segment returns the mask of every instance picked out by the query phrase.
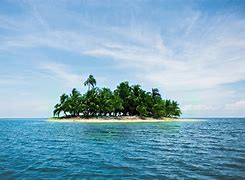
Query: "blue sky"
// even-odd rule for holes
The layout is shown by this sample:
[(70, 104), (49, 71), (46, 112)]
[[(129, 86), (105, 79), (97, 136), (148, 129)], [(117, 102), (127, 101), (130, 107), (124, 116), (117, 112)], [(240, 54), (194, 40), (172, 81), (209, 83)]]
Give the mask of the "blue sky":
[(93, 74), (97, 79), (99, 87), (106, 86), (114, 89), (119, 82), (127, 80), (131, 83), (138, 83), (148, 90), (152, 87), (158, 87), (165, 98), (170, 98), (178, 101), (183, 111), (183, 117), (229, 117), (234, 116), (238, 117), (245, 116), (245, 1), (239, 0), (230, 1), (226, 0), (160, 1), (140, 1), (136, 0), (120, 1), (111, 1), (49, 0), (45, 1), (33, 0), (0, 0), (0, 117), (48, 117), (52, 115), (53, 106), (58, 100), (61, 93), (65, 92), (69, 93), (74, 86), (84, 93), (83, 82), (89, 74)]

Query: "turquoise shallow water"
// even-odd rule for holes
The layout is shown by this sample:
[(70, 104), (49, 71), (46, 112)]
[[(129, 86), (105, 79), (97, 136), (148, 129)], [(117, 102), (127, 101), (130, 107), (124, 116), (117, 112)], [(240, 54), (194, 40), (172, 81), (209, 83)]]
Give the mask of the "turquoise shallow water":
[(235, 179), (245, 179), (245, 143), (244, 139), (245, 127), (245, 119), (206, 119), (205, 121), (193, 122), (144, 123), (115, 123), (95, 124), (89, 123), (59, 123), (49, 122), (44, 119), (0, 119), (0, 179), (10, 179), (14, 178), (25, 179), (43, 178), (78, 179), (162, 179), (174, 179), (178, 178), (189, 179), (224, 179), (228, 178)]

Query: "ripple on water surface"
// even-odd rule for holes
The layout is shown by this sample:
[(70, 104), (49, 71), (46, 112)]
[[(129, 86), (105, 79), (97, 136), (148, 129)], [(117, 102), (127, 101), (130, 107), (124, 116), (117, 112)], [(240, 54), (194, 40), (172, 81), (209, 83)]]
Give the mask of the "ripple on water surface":
[(31, 179), (36, 178), (89, 178), (96, 177), (104, 179), (116, 178), (119, 177), (139, 179), (184, 178), (194, 178), (198, 179), (211, 178), (222, 178), (245, 179), (245, 146), (244, 141), (245, 119), (207, 119), (206, 121), (186, 122), (142, 123), (101, 123), (97, 124), (89, 123), (51, 123), (43, 119), (0, 119), (0, 179), (17, 178)]

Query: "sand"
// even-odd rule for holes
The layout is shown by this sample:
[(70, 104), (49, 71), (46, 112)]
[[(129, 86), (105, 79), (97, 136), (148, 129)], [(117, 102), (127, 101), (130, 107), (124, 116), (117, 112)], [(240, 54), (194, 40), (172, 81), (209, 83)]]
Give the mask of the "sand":
[(63, 122), (88, 123), (130, 123), (145, 122), (149, 123), (156, 122), (177, 122), (194, 121), (198, 121), (194, 119), (189, 119), (177, 118), (179, 119), (173, 118), (160, 118), (162, 119), (146, 118), (142, 119), (136, 116), (126, 116), (124, 117), (107, 117), (89, 118), (64, 118), (60, 119), (56, 118), (49, 118), (48, 121), (53, 122)]

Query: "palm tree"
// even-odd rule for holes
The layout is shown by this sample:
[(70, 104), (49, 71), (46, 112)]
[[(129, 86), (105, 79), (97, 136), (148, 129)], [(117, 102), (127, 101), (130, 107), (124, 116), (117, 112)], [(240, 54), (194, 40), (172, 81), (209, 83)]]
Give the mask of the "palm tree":
[(94, 88), (96, 85), (96, 80), (93, 75), (89, 75), (88, 79), (84, 82), (84, 86), (87, 86), (88, 84), (88, 92), (90, 90), (90, 86), (92, 86)]
[(113, 95), (111, 90), (108, 88), (101, 88), (103, 89), (99, 90), (98, 97), (99, 111), (99, 115), (107, 115), (109, 113), (110, 115), (113, 111), (112, 99)]
[(120, 115), (123, 110), (123, 102), (122, 100), (117, 94), (113, 93), (113, 96), (111, 100), (114, 116)]
[(66, 117), (68, 115), (66, 114), (68, 107), (68, 102), (67, 104), (68, 98), (69, 97), (65, 94), (62, 94), (60, 97), (60, 103), (56, 104), (54, 108), (55, 108), (53, 114), (54, 112), (54, 116), (56, 116), (56, 114), (59, 118), (60, 113), (63, 111)]
[(157, 97), (161, 97), (161, 95), (158, 89), (156, 88), (152, 88), (152, 94), (153, 98)]
[(166, 99), (164, 102), (165, 113), (164, 116), (167, 117), (171, 117), (172, 112), (173, 112), (171, 100), (170, 99)]
[(132, 96), (131, 87), (130, 87), (128, 82), (124, 82), (120, 83), (117, 87), (117, 88), (114, 93), (120, 97), (122, 101), (123, 107), (123, 115), (127, 115), (130, 111), (130, 101)]
[(130, 86), (128, 82), (122, 82), (117, 86), (116, 90), (112, 91), (108, 88), (104, 88), (100, 89), (95, 87), (96, 85), (96, 81), (92, 74), (84, 83), (85, 86), (88, 86), (88, 90), (85, 94), (81, 95), (77, 89), (73, 89), (69, 96), (63, 93), (60, 97), (60, 102), (56, 104), (53, 111), (54, 115), (60, 117), (60, 113), (64, 113), (67, 118), (67, 112), (70, 117), (81, 116), (79, 115), (90, 117), (88, 116), (115, 115), (113, 116), (122, 115), (137, 115), (141, 117), (152, 117), (156, 118), (167, 117), (178, 117), (181, 115), (181, 111), (177, 102), (177, 101), (170, 100), (166, 99), (167, 100), (162, 99), (161, 95), (157, 88), (153, 88), (151, 92), (147, 92), (142, 89), (140, 85), (134, 85)]
[(152, 116), (155, 118), (159, 118), (164, 117), (165, 113), (165, 109), (164, 104), (165, 101), (161, 99), (157, 99), (157, 100), (154, 104), (152, 108)]
[(147, 108), (146, 109), (145, 105), (138, 105), (136, 109), (139, 113), (139, 116), (142, 117), (146, 117), (148, 115)]
[(69, 96), (65, 94), (62, 94), (60, 98), (60, 102), (63, 113), (64, 111), (65, 116), (67, 116), (67, 113), (66, 113), (68, 110), (68, 104)]
[(147, 92), (145, 93), (144, 94), (142, 100), (144, 104), (146, 107), (148, 114), (147, 112), (148, 116), (153, 116), (153, 112), (154, 100), (152, 97), (152, 93), (151, 92)]
[(75, 88), (74, 88), (71, 93), (69, 99), (69, 106), (70, 114), (73, 116), (79, 116), (79, 111), (80, 101), (80, 97), (81, 95), (79, 91)]
[(98, 88), (94, 88), (90, 90), (84, 95), (84, 98), (85, 110), (84, 112), (85, 116), (93, 116), (97, 114), (98, 112), (99, 107), (98, 98)]
[(171, 114), (170, 112), (171, 116), (175, 117), (179, 117), (182, 113), (179, 107), (179, 103), (178, 105), (177, 101), (171, 101)]
[(53, 115), (56, 116), (57, 114), (58, 118), (59, 118), (61, 111), (62, 111), (61, 106), (59, 103), (55, 105), (54, 108)]
[[(141, 86), (139, 85), (132, 85), (131, 88), (132, 90), (132, 94), (130, 98), (130, 114), (136, 115), (140, 115), (141, 114), (142, 116), (143, 109), (146, 109), (145, 104), (144, 106), (145, 102), (143, 102), (145, 94), (145, 91), (141, 89)], [(148, 113), (143, 113), (146, 114)]]

